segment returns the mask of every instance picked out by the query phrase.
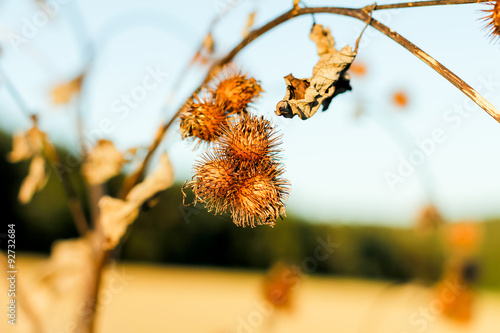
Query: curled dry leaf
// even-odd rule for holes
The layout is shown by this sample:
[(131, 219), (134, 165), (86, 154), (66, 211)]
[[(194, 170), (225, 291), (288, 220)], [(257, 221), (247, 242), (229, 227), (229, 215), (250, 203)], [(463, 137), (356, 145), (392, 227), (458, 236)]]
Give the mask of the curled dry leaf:
[(54, 104), (67, 104), (71, 99), (73, 95), (80, 92), (82, 83), (85, 74), (81, 74), (72, 80), (68, 82), (58, 85), (53, 88), (51, 93), (52, 95), (52, 100)]
[(126, 198), (127, 201), (132, 202), (138, 203), (139, 205), (150, 198), (158, 192), (164, 190), (169, 187), (173, 184), (174, 180), (173, 168), (171, 164), (167, 154), (163, 154), (160, 158), (160, 162), (158, 168), (141, 183), (132, 188)]
[(19, 133), (14, 135), (13, 140), (13, 146), (12, 150), (8, 155), (8, 160), (12, 163), (18, 162), (27, 159), (31, 158), (33, 154), (32, 150), (24, 133)]
[(106, 140), (99, 140), (98, 143), (89, 154), (87, 159), (82, 166), (82, 172), (89, 184), (99, 184), (103, 183), (120, 172), (122, 166), (125, 162), (125, 158), (123, 156), (115, 147), (112, 141)]
[(25, 133), (19, 133), (14, 135), (13, 140), (13, 147), (11, 151), (8, 156), (8, 160), (12, 163), (14, 163), (31, 158), (35, 155), (41, 153), (43, 149), (44, 143), (46, 139), (46, 134), (38, 129), (38, 127), (34, 126), (29, 130)]
[(30, 165), (28, 174), (22, 183), (18, 196), (19, 201), (24, 204), (30, 202), (34, 194), (45, 186), (47, 179), (45, 165), (45, 161), (42, 155), (44, 149), (44, 145), (47, 143), (46, 134), (38, 129), (39, 128), (35, 125), (25, 133), (19, 133), (13, 136), (13, 146), (12, 150), (8, 155), (8, 160), (13, 163), (32, 158)]
[(102, 231), (106, 238), (104, 246), (108, 249), (112, 249), (116, 246), (128, 227), (137, 217), (139, 213), (139, 206), (132, 202), (128, 202), (124, 200), (112, 198), (108, 196), (104, 196), (99, 201), (99, 207), (101, 214), (101, 219)]
[(333, 97), (351, 89), (349, 78), (347, 71), (355, 58), (356, 54), (349, 45), (338, 51), (335, 48), (335, 43), (329, 28), (324, 29), (322, 25), (315, 24), (313, 27), (309, 38), (317, 44), (317, 52), (320, 58), (313, 70), (313, 77), (305, 79), (297, 79), (291, 74), (285, 77), (285, 81), (287, 85), (287, 90), (285, 98), (277, 104), (276, 110), (276, 114), (284, 116), (286, 118), (292, 118), (297, 115), (304, 120), (313, 116), (322, 104), (324, 112), (327, 109)]
[(141, 183), (132, 188), (125, 200), (117, 199), (106, 196), (99, 200), (99, 206), (101, 214), (101, 223), (106, 240), (105, 248), (111, 249), (117, 245), (127, 228), (137, 217), (139, 213), (139, 209), (143, 203), (152, 197), (157, 193), (170, 187), (174, 181), (173, 169), (167, 154), (163, 154), (160, 159), (160, 163), (157, 169)]
[(43, 157), (37, 154), (32, 160), (30, 165), (29, 172), (25, 179), (23, 180), (18, 196), (19, 201), (24, 204), (30, 202), (34, 194), (39, 191), (44, 187), (47, 182), (48, 178), (45, 171), (45, 161)]

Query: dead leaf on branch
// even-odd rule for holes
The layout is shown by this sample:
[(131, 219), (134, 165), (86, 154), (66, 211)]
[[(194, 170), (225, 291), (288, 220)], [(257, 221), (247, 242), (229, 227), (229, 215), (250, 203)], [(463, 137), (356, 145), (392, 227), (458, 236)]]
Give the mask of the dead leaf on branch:
[(54, 104), (66, 104), (70, 101), (72, 96), (80, 92), (82, 83), (83, 82), (84, 74), (80, 74), (80, 75), (68, 82), (55, 86), (51, 92), (52, 96), (52, 100)]
[(103, 183), (119, 173), (125, 161), (125, 159), (121, 153), (116, 149), (112, 141), (106, 140), (99, 140), (98, 143), (89, 154), (87, 159), (82, 166), (82, 172), (89, 184), (95, 185)]
[(108, 196), (104, 196), (99, 201), (99, 207), (101, 214), (100, 222), (101, 222), (103, 233), (105, 235), (106, 239), (104, 246), (107, 249), (112, 249), (117, 245), (123, 235), (124, 235), (127, 228), (137, 217), (139, 213), (139, 206), (132, 202), (128, 202), (124, 200), (113, 198)]
[(304, 79), (297, 79), (291, 74), (285, 77), (285, 81), (287, 85), (287, 90), (285, 98), (277, 104), (276, 110), (276, 114), (284, 116), (286, 118), (292, 118), (297, 115), (304, 120), (313, 116), (322, 104), (324, 112), (327, 110), (332, 99), (337, 95), (352, 89), (349, 82), (350, 78), (347, 72), (357, 53), (348, 45), (338, 51), (335, 48), (335, 42), (332, 36), (329, 28), (324, 29), (322, 25), (315, 24), (313, 27), (309, 38), (316, 43), (319, 60), (313, 69), (313, 77)]
[(160, 158), (160, 163), (157, 169), (151, 174), (141, 183), (132, 188), (125, 200), (117, 199), (106, 196), (99, 200), (99, 206), (101, 214), (101, 223), (106, 240), (105, 249), (111, 249), (116, 246), (125, 233), (127, 228), (138, 216), (141, 205), (159, 192), (166, 189), (172, 185), (174, 181), (173, 169), (167, 154), (163, 154)]
[(158, 168), (141, 183), (132, 188), (128, 195), (127, 194), (126, 200), (130, 202), (135, 202), (141, 204), (150, 198), (158, 192), (163, 190), (169, 187), (173, 184), (174, 180), (173, 168), (171, 164), (167, 154), (163, 154), (160, 158), (160, 162)]
[(28, 174), (22, 182), (18, 196), (19, 201), (24, 204), (30, 202), (34, 194), (45, 186), (48, 177), (46, 173), (45, 162), (43, 155), (44, 147), (47, 141), (47, 135), (43, 132), (39, 130), (38, 126), (34, 126), (25, 133), (21, 133), (14, 135), (13, 142), (13, 147), (7, 158), (12, 164), (24, 160), (31, 159), (31, 161)]
[(39, 130), (38, 126), (34, 126), (25, 133), (19, 133), (14, 135), (13, 140), (13, 147), (11, 152), (9, 153), (8, 158), (9, 162), (14, 163), (31, 158), (33, 156), (41, 153), (43, 149), (44, 143), (46, 140), (46, 134)]
[(47, 178), (45, 167), (45, 159), (40, 155), (36, 155), (32, 160), (30, 165), (29, 172), (25, 179), (23, 180), (18, 196), (19, 201), (24, 204), (30, 202), (34, 194), (39, 191), (44, 187), (47, 182), (48, 176)]

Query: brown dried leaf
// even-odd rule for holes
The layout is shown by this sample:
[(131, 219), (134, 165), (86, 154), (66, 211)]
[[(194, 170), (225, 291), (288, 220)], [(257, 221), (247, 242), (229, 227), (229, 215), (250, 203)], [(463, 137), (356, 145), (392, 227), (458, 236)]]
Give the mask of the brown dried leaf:
[(106, 242), (104, 245), (107, 249), (111, 249), (116, 246), (124, 234), (127, 228), (137, 217), (139, 213), (139, 205), (133, 202), (129, 202), (119, 199), (112, 198), (108, 196), (104, 196), (99, 201), (99, 207), (101, 214), (100, 221), (103, 232), (106, 238)]
[(123, 156), (115, 147), (112, 141), (106, 140), (99, 140), (98, 143), (89, 154), (87, 159), (82, 166), (82, 172), (89, 184), (99, 184), (103, 183), (120, 172), (122, 166), (125, 162), (125, 158)]
[(68, 82), (55, 86), (51, 92), (52, 96), (52, 100), (54, 104), (67, 104), (71, 99), (73, 95), (80, 92), (82, 83), (85, 74), (81, 74), (72, 80)]
[(18, 196), (19, 201), (24, 204), (30, 202), (35, 192), (40, 190), (44, 187), (47, 182), (47, 176), (45, 172), (45, 161), (43, 157), (37, 154), (32, 160), (30, 165), (29, 172), (25, 179), (23, 180)]
[(8, 160), (12, 163), (14, 163), (31, 158), (33, 156), (42, 152), (45, 140), (46, 140), (46, 134), (38, 129), (38, 127), (34, 126), (24, 134), (22, 133), (15, 134), (13, 138), (13, 147), (12, 151), (8, 154)]
[(160, 191), (164, 190), (172, 185), (174, 180), (173, 169), (168, 158), (167, 154), (163, 154), (160, 159), (160, 164), (158, 168), (141, 183), (132, 188), (125, 200), (117, 199), (106, 196), (99, 200), (99, 206), (101, 214), (101, 223), (104, 235), (106, 236), (107, 241), (105, 245), (107, 249), (111, 249), (116, 246), (124, 234), (128, 226), (137, 218), (141, 205)]
[(172, 185), (174, 181), (173, 167), (170, 162), (167, 154), (163, 154), (160, 158), (160, 162), (158, 168), (151, 174), (141, 183), (132, 188), (126, 198), (127, 201), (134, 202), (138, 203), (139, 205), (150, 198), (158, 192), (166, 189)]
[(314, 25), (309, 38), (316, 43), (319, 60), (313, 69), (313, 77), (305, 79), (297, 79), (290, 74), (284, 78), (287, 85), (287, 90), (285, 98), (277, 104), (276, 111), (276, 115), (282, 115), (286, 118), (291, 118), (297, 115), (302, 119), (307, 119), (314, 115), (321, 105), (323, 106), (323, 111), (327, 110), (332, 98), (339, 94), (351, 89), (349, 82), (349, 76), (347, 72), (356, 55), (348, 45), (339, 51), (335, 50), (335, 43), (329, 28), (323, 29), (323, 25)]
[(26, 137), (24, 133), (19, 133), (14, 135), (13, 140), (13, 146), (12, 150), (8, 155), (8, 160), (12, 163), (18, 162), (22, 160), (29, 159), (33, 154), (32, 150)]
[(250, 32), (251, 29), (254, 24), (256, 12), (255, 11), (251, 13), (250, 13), (248, 17), (246, 25), (242, 33), (243, 38), (247, 37), (247, 36)]

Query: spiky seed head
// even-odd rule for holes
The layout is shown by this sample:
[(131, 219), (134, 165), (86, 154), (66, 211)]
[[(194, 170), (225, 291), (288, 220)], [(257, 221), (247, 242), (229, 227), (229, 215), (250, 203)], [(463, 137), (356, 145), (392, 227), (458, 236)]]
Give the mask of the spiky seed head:
[(276, 173), (281, 173), (280, 166), (271, 162), (267, 164), (262, 164), (260, 169), (258, 168), (252, 170), (240, 180), (240, 185), (237, 192), (236, 190), (232, 199), (232, 212), (233, 221), (236, 225), (241, 226), (269, 225), (274, 226), (277, 218), (285, 215), (285, 211), (283, 201), (288, 194), (288, 181), (275, 177)]
[(275, 158), (280, 151), (279, 147), (281, 136), (277, 135), (276, 129), (271, 123), (263, 117), (245, 116), (240, 121), (231, 123), (223, 129), (223, 136), (220, 137), (220, 146), (224, 154), (232, 158), (247, 162), (253, 162), (260, 161), (264, 159)]
[(482, 11), (488, 14), (482, 18), (486, 23), (485, 28), (489, 30), (489, 34), (493, 41), (497, 42), (500, 38), (500, 0), (495, 1), (487, 3), (492, 8)]
[[(204, 203), (209, 211), (215, 211), (215, 213), (230, 213), (236, 226), (253, 226), (261, 224), (274, 225), (277, 218), (285, 215), (284, 202), (288, 196), (290, 183), (282, 177), (284, 169), (278, 158), (278, 141), (272, 141), (274, 129), (268, 121), (262, 118), (248, 116), (242, 118), (236, 123), (242, 126), (229, 126), (224, 130), (222, 138), (195, 166), (195, 174), (191, 182), (186, 186), (193, 190), (197, 201)], [(267, 139), (263, 150), (257, 150), (259, 154), (254, 154), (255, 149), (234, 152), (226, 140), (229, 132), (238, 146), (245, 147), (243, 143), (247, 143), (252, 147), (253, 141)], [(259, 137), (259, 133), (264, 137)]]
[(185, 105), (180, 114), (180, 126), (182, 138), (193, 137), (206, 142), (213, 142), (220, 136), (222, 127), (226, 126), (228, 121), (227, 116), (224, 110), (224, 105), (219, 101), (212, 97), (212, 95), (205, 92), (200, 95), (196, 95)]
[(258, 98), (263, 91), (258, 81), (237, 69), (234, 66), (230, 65), (224, 67), (215, 78), (213, 81), (214, 89), (214, 94), (216, 99), (224, 101), (226, 105), (226, 111), (231, 112), (241, 112), (247, 108), (248, 104), (254, 101)]
[(233, 160), (226, 159), (213, 154), (208, 153), (203, 155), (201, 161), (197, 162), (194, 167), (195, 175), (192, 181), (187, 184), (187, 187), (191, 188), (195, 196), (195, 200), (204, 203), (208, 210), (216, 213), (222, 213), (228, 210), (231, 204), (228, 200), (237, 189), (237, 178), (236, 174), (237, 170), (237, 166)]

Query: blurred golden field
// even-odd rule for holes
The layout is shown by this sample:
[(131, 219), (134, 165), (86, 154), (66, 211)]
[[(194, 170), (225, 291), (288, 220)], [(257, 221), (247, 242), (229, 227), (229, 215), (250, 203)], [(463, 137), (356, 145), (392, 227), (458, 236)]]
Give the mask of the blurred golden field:
[[(269, 312), (261, 295), (263, 277), (262, 273), (218, 269), (128, 264), (120, 264), (107, 271), (102, 288), (98, 308), (97, 327), (99, 332), (316, 332), (441, 332), (499, 332), (500, 294), (486, 291), (479, 291), (476, 300), (473, 320), (466, 324), (458, 324), (445, 319), (436, 310), (438, 302), (444, 302), (432, 289), (414, 284), (393, 285), (383, 282), (352, 279), (328, 278), (305, 275), (296, 285), (295, 302), (290, 310)], [(18, 261), (19, 281), (21, 285), (28, 284), (32, 274), (42, 261), (41, 257), (22, 255)], [(0, 332), (23, 332), (27, 323), (23, 318), (26, 314), (22, 312), (18, 315), (18, 324), (14, 330), (5, 320), (0, 323)], [(5, 305), (6, 285), (4, 280), (0, 286), (0, 301)], [(72, 332), (71, 325), (61, 332)]]

